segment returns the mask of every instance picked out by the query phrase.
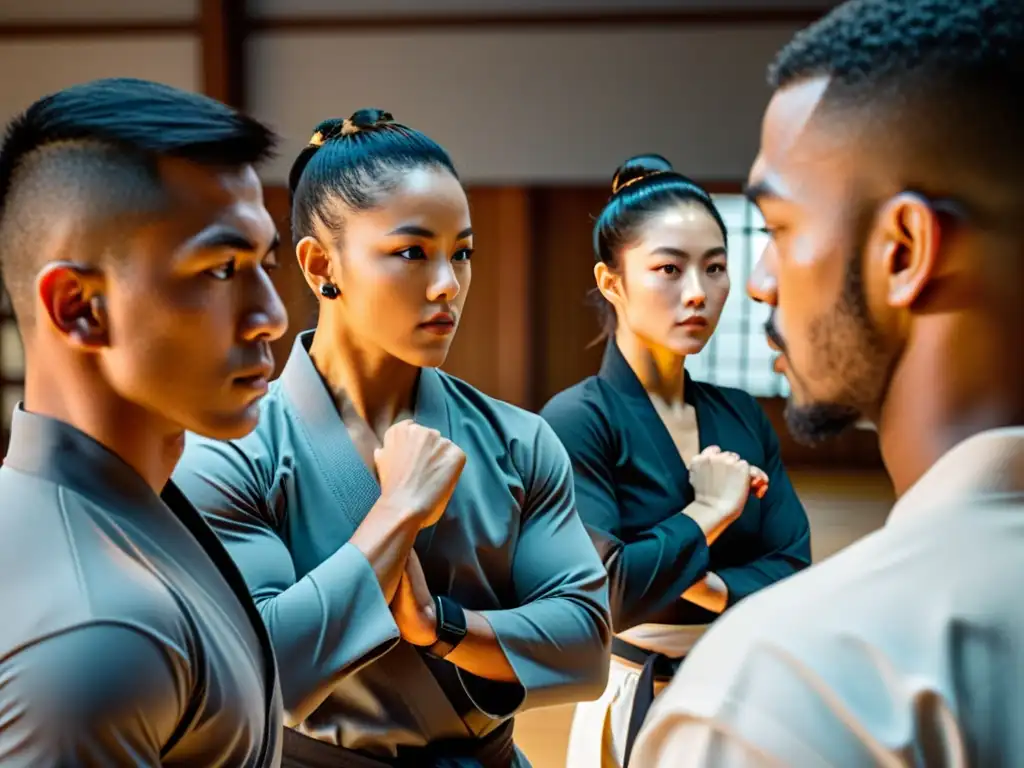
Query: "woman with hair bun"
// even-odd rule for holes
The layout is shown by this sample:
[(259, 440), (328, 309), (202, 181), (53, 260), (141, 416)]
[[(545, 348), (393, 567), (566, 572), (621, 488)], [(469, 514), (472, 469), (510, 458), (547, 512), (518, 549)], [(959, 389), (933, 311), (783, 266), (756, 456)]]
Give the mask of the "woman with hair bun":
[(578, 510), (608, 570), (614, 638), (608, 688), (598, 701), (577, 706), (570, 742), (568, 768), (603, 768), (627, 764), (633, 739), (653, 698), (709, 624), (735, 602), (798, 571), (811, 563), (807, 517), (780, 461), (778, 439), (757, 401), (744, 391), (693, 381), (685, 370), (685, 358), (701, 351), (715, 330), (730, 289), (726, 227), (709, 194), (657, 155), (642, 155), (629, 160), (615, 173), (611, 196), (594, 227), (595, 276), (607, 343), (600, 372), (555, 396), (541, 412), (563, 442), (572, 460)]
[(316, 329), (299, 334), (281, 377), (271, 385), (256, 432), (232, 443), (191, 438), (174, 479), (217, 531), (245, 577), (274, 642), (286, 711), (285, 766), (415, 766), (419, 768), (506, 768), (529, 765), (512, 743), (512, 716), (521, 709), (597, 698), (606, 685), (610, 636), (606, 573), (575, 510), (571, 464), (556, 435), (541, 417), (491, 398), (440, 370), (458, 327), (470, 284), (473, 235), (466, 195), (448, 154), (430, 138), (378, 110), (360, 110), (348, 119), (321, 122), (291, 169), (292, 229), (299, 266), (320, 304)]

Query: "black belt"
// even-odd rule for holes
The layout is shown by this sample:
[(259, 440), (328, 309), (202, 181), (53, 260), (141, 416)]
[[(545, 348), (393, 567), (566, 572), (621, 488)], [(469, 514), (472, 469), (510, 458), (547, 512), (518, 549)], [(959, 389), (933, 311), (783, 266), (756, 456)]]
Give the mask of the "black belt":
[(516, 754), (513, 738), (513, 721), (510, 719), (482, 738), (440, 740), (421, 747), (399, 747), (397, 758), (385, 758), (337, 746), (311, 738), (289, 728), (285, 728), (284, 735), (282, 768), (462, 768), (471, 766), (485, 768), (511, 768)]
[(663, 682), (670, 681), (682, 662), (683, 658), (671, 658), (659, 653), (646, 650), (633, 645), (617, 637), (612, 637), (611, 651), (613, 655), (642, 666), (642, 670), (637, 685), (631, 710), (624, 751), (623, 768), (628, 768), (630, 757), (636, 739), (654, 699), (654, 685), (656, 681)]

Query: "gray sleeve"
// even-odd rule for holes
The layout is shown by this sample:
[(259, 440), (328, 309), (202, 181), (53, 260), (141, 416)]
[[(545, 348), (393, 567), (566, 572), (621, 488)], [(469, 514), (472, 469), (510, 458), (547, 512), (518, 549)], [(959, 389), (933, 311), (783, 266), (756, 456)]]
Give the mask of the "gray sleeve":
[[(480, 612), (488, 620), (526, 695), (520, 706), (532, 708), (596, 699), (603, 692), (608, 675), (611, 631), (606, 571), (577, 513), (574, 501), (572, 469), (568, 455), (549, 425), (538, 418), (539, 425), (532, 452), (532, 464), (527, 473), (527, 494), (523, 509), (520, 537), (514, 553), (511, 574), (518, 606), (505, 610)], [(487, 712), (484, 690), (496, 687), (460, 671), (465, 687), (479, 707)], [(507, 694), (498, 698), (507, 702)]]
[(172, 479), (213, 528), (242, 573), (251, 594), (268, 629), (278, 664), (288, 726), (301, 722), (324, 701), (339, 681), (387, 652), (399, 641), (400, 634), (372, 566), (354, 545), (345, 544), (299, 580), (289, 548), (278, 532), (278, 513), (288, 502), (270, 503), (271, 484), (237, 444), (208, 440), (189, 435), (187, 448)]
[(114, 766), (161, 766), (161, 751), (172, 738), (189, 703), (190, 680), (187, 661), (160, 642), (130, 627), (110, 624), (96, 624), (77, 628), (25, 647), (0, 662), (0, 763), (7, 768), (45, 768), (49, 766), (103, 767)]

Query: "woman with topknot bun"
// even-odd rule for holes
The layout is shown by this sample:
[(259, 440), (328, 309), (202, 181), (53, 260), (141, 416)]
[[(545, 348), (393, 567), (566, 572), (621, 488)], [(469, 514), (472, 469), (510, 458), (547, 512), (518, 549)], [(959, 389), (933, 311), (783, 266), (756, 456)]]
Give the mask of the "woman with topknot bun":
[(513, 745), (512, 718), (520, 710), (597, 698), (607, 681), (610, 632), (606, 573), (574, 508), (571, 463), (555, 434), (541, 417), (492, 398), (440, 369), (459, 326), (471, 281), (474, 238), (466, 195), (449, 155), (435, 141), (379, 110), (360, 110), (347, 119), (322, 122), (295, 162), (290, 175), (293, 238), (299, 265), (320, 306), (316, 328), (299, 334), (282, 376), (272, 384), (254, 435), (234, 442), (191, 439), (175, 479), (209, 520), (244, 574), (274, 643), (288, 723), (284, 766), (414, 766), (418, 768), (518, 768), (529, 764)]
[(572, 461), (578, 510), (608, 570), (614, 633), (608, 688), (598, 701), (577, 706), (569, 747), (568, 768), (604, 768), (627, 764), (633, 739), (656, 692), (664, 686), (703, 631), (729, 606), (811, 564), (808, 520), (782, 465), (776, 434), (757, 401), (744, 391), (695, 381), (686, 373), (686, 357), (700, 353), (714, 333), (730, 290), (726, 226), (710, 195), (659, 155), (631, 157), (614, 175), (611, 196), (594, 226), (595, 277), (606, 348), (600, 372), (555, 396), (541, 412), (565, 445)]

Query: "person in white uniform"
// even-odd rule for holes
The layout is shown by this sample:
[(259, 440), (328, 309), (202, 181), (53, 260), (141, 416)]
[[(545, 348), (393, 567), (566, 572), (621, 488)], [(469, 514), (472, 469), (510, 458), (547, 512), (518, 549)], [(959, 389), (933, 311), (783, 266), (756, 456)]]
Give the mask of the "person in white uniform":
[(1024, 4), (1017, 0), (861, 0), (841, 6), (788, 44), (770, 71), (775, 92), (764, 118), (760, 152), (751, 171), (748, 190), (763, 212), (772, 240), (750, 280), (750, 293), (775, 308), (767, 328), (793, 389), (787, 419), (794, 436), (817, 441), (867, 417), (877, 426), (884, 459), (899, 499), (884, 527), (820, 564), (752, 596), (722, 617), (701, 639), (653, 707), (639, 736), (633, 760), (643, 768), (737, 766), (863, 768), (873, 766), (1024, 766), (1024, 606), (1018, 593), (1024, 577), (1024, 278), (1024, 117), (1018, 103), (1024, 68)]

